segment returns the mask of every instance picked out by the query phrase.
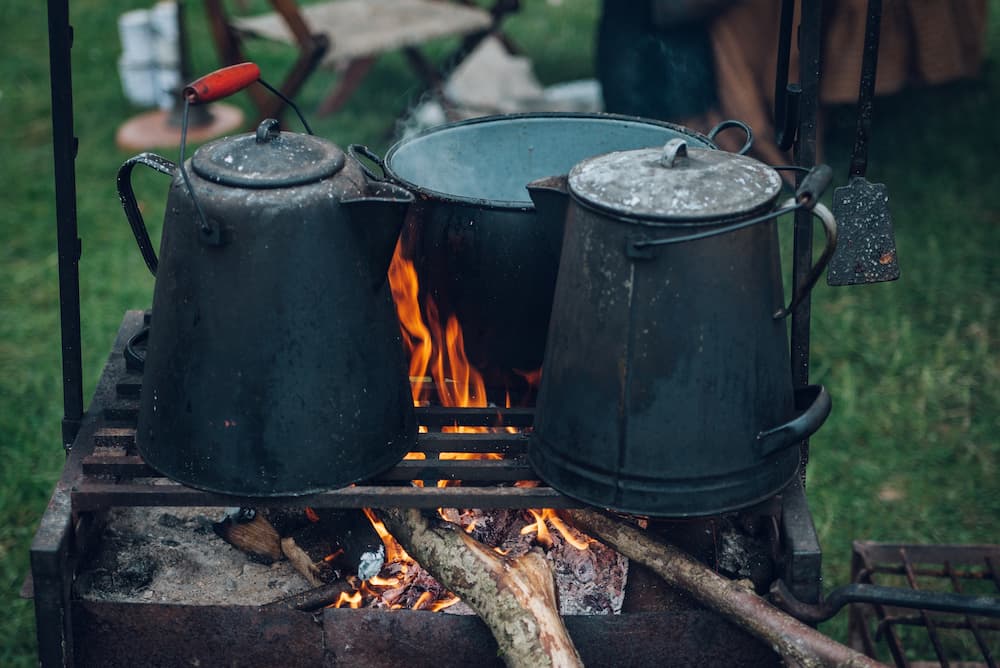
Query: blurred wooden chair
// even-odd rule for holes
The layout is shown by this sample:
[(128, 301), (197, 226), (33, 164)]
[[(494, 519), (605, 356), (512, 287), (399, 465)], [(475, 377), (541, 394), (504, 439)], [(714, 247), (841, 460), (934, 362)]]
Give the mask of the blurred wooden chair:
[[(495, 0), (488, 10), (470, 0), (335, 0), (301, 5), (295, 0), (268, 0), (274, 11), (264, 14), (244, 17), (231, 15), (221, 0), (205, 0), (206, 11), (220, 58), (226, 66), (246, 61), (243, 42), (251, 36), (296, 46), (300, 53), (278, 88), (291, 99), (319, 66), (339, 72), (338, 80), (316, 110), (319, 115), (333, 113), (343, 106), (361, 83), (381, 54), (401, 49), (411, 68), (428, 88), (441, 86), (444, 74), (426, 58), (419, 48), (431, 40), (446, 37), (462, 37), (462, 43), (446, 62), (455, 67), (486, 35), (497, 34), (511, 51), (515, 49), (499, 29), (504, 16), (519, 9), (519, 0)], [(249, 92), (261, 118), (278, 117), (285, 103), (255, 86)]]

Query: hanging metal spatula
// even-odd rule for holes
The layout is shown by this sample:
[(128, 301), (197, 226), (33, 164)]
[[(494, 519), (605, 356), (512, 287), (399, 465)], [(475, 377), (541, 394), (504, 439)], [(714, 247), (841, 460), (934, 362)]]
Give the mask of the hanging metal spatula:
[(848, 185), (835, 189), (833, 196), (833, 211), (839, 230), (839, 243), (829, 265), (827, 281), (830, 286), (837, 286), (884, 282), (898, 279), (900, 274), (890, 211), (888, 191), (884, 184), (870, 182), (865, 178), (875, 85), (882, 9), (882, 0), (869, 0), (868, 5), (858, 104), (858, 118), (855, 142), (852, 152)]

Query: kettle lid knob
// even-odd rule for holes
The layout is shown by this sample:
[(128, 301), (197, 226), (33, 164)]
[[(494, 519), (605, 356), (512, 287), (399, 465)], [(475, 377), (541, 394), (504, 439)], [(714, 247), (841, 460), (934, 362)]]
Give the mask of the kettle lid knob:
[(664, 145), (662, 155), (660, 159), (661, 166), (668, 168), (674, 167), (677, 163), (678, 158), (687, 158), (687, 143), (684, 138), (678, 137), (671, 139)]
[(280, 124), (278, 120), (273, 118), (268, 118), (261, 121), (257, 128), (255, 140), (257, 144), (264, 144), (274, 139), (280, 135)]

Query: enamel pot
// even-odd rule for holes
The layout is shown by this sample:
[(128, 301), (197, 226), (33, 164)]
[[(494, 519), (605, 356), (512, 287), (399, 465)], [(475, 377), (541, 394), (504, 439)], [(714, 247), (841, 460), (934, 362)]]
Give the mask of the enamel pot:
[[(215, 492), (258, 497), (297, 495), (328, 490), (368, 478), (393, 466), (415, 445), (416, 427), (400, 335), (387, 280), (387, 269), (412, 195), (395, 185), (369, 182), (358, 164), (330, 142), (315, 136), (281, 131), (275, 120), (267, 120), (253, 133), (217, 140), (198, 149), (186, 164), (178, 165), (152, 154), (141, 154), (123, 164), (117, 182), (125, 211), (148, 266), (156, 277), (138, 420), (137, 447), (148, 465), (176, 481)], [(158, 258), (154, 253), (131, 187), (131, 172), (140, 163), (172, 176)]]
[[(540, 215), (565, 220), (565, 230), (529, 458), (538, 475), (557, 490), (593, 505), (649, 516), (674, 517), (710, 515), (750, 506), (777, 493), (796, 476), (800, 455), (795, 445), (817, 430), (830, 411), (830, 397), (820, 385), (793, 390), (784, 317), (808, 292), (830, 257), (836, 238), (835, 220), (815, 199), (829, 175), (827, 167), (808, 178), (795, 199), (776, 210), (782, 180), (774, 169), (745, 156), (691, 147), (682, 138), (669, 141), (665, 148), (615, 152), (582, 161), (565, 177), (546, 179), (528, 186)], [(827, 232), (827, 249), (788, 306), (784, 306), (776, 216), (803, 206), (812, 208)]]
[(350, 146), (348, 151), (363, 155), (380, 167), (383, 174), (370, 173), (373, 179), (382, 178), (407, 188), (417, 196), (403, 236), (413, 239), (413, 258), (422, 291), (431, 295), (443, 312), (455, 314), (462, 326), (466, 353), (471, 363), (485, 373), (534, 370), (541, 366), (559, 261), (559, 246), (562, 236), (561, 221), (541, 221), (524, 185), (548, 175), (565, 173), (584, 158), (608, 152), (662, 146), (668, 139), (683, 137), (691, 147), (715, 148), (714, 137), (730, 127), (746, 133), (745, 152), (753, 141), (748, 127), (734, 120), (721, 123), (706, 136), (676, 125), (653, 120), (607, 114), (533, 113), (478, 118), (436, 127), (395, 143), (382, 159), (364, 146)]

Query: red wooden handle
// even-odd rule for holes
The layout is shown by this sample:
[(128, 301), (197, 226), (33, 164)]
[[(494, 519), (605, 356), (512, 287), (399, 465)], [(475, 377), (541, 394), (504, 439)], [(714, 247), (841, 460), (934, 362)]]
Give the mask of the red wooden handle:
[(260, 79), (260, 69), (255, 63), (246, 62), (220, 69), (201, 77), (184, 88), (183, 94), (190, 104), (204, 104), (224, 98), (249, 86)]

